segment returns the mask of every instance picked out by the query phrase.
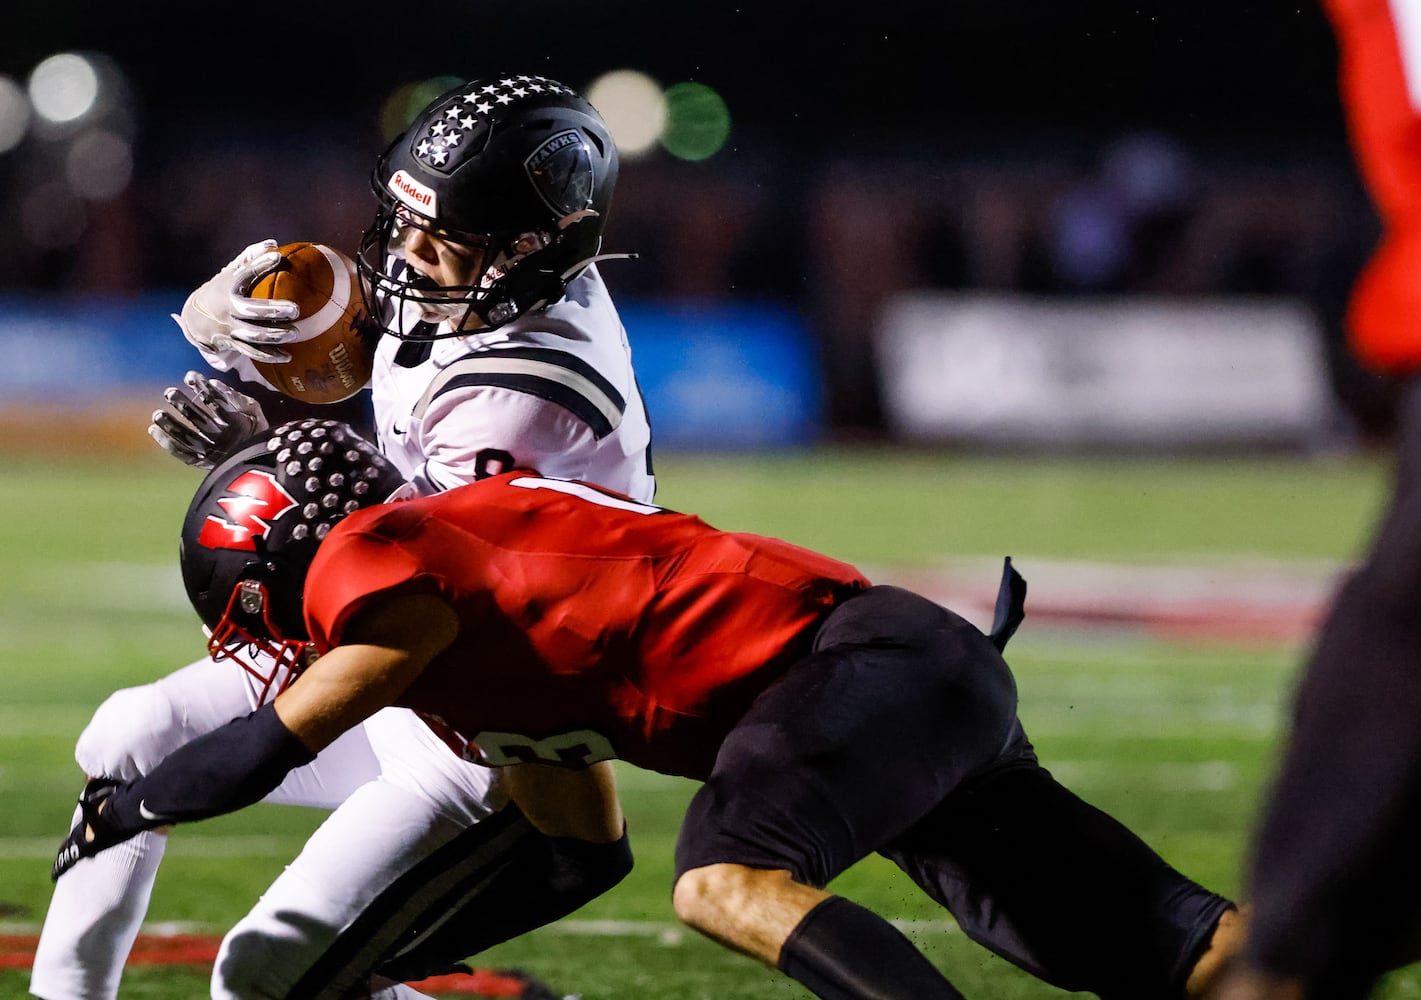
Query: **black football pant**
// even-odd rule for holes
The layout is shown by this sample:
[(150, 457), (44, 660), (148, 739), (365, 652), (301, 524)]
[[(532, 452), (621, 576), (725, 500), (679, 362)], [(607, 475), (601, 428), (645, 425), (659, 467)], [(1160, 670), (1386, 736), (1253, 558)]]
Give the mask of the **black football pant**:
[(1093, 992), (1108, 1000), (1170, 1000), (1181, 996), (1188, 972), (1229, 902), (1180, 875), (1129, 830), (1062, 787), (1038, 763), (1016, 717), (1016, 683), (996, 647), (968, 621), (916, 594), (880, 585), (847, 601), (829, 615), (812, 652), (762, 694), (725, 741), (711, 775), (690, 804), (677, 847), (677, 874), (717, 862), (788, 871), (799, 881), (820, 887), (873, 851), (887, 856), (951, 913), (971, 939), (1062, 989)]
[(1392, 498), (1377, 528), (1369, 553), (1339, 592), (1315, 641), (1293, 699), (1290, 741), (1256, 833), (1249, 891), (1255, 907), (1249, 953), (1255, 963), (1274, 972), (1304, 977), (1310, 1000), (1353, 1000), (1364, 996), (1383, 971), (1421, 958), (1421, 613), (1421, 377), (1413, 377), (1400, 398), (1399, 432)]

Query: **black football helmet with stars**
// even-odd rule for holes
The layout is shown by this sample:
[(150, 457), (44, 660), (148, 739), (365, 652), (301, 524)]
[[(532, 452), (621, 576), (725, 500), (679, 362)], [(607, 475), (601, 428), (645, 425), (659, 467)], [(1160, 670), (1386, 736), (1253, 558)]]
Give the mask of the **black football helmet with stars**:
[[(379, 159), (370, 179), (378, 204), (376, 218), (363, 235), (358, 260), (370, 315), (386, 317), (389, 333), (404, 340), (426, 340), (456, 335), (474, 314), (491, 330), (561, 297), (568, 282), (598, 257), (618, 171), (618, 153), (606, 124), (593, 106), (567, 86), (542, 76), (508, 75), (466, 82), (436, 98)], [(409, 226), (484, 252), (483, 273), (476, 285), (438, 286), (403, 264), (400, 244)], [(407, 301), (437, 308), (455, 329), (440, 334), (432, 323), (405, 325), (402, 319)]]
[(288, 422), (254, 439), (206, 475), (185, 515), (180, 546), (181, 573), (187, 594), (209, 634), (209, 652), (215, 660), (232, 659), (262, 682), (260, 697), (280, 692), (304, 667), (309, 643), (303, 615), (303, 587), (316, 548), (337, 522), (353, 511), (385, 501), (405, 481), (377, 448), (344, 422), (311, 418)]

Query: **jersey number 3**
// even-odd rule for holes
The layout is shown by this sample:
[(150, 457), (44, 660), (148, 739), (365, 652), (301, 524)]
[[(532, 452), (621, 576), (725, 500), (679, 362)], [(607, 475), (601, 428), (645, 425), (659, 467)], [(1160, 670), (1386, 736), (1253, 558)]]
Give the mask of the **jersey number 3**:
[(494, 767), (531, 763), (555, 764), (579, 768), (618, 757), (606, 736), (590, 730), (574, 730), (537, 740), (515, 733), (484, 731), (477, 734), (464, 749), (464, 756), (473, 762)]
[[(529, 763), (558, 764), (573, 767), (582, 767), (618, 757), (609, 739), (599, 733), (584, 728), (539, 739), (513, 733), (489, 731), (479, 732), (464, 749), (464, 756), (474, 762), (495, 767)], [(523, 477), (510, 481), (511, 486), (532, 489), (547, 489), (575, 496), (596, 504), (648, 515), (664, 512), (662, 508), (603, 493), (580, 483), (554, 479)]]

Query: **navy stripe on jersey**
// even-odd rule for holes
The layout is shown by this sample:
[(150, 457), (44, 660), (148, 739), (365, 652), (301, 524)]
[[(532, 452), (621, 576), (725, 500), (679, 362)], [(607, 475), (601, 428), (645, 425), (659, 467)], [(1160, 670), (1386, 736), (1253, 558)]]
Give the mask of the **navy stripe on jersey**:
[(626, 401), (613, 385), (594, 368), (575, 355), (552, 348), (522, 346), (484, 351), (464, 357), (445, 368), (432, 382), (413, 411), (420, 418), (435, 398), (453, 389), (471, 386), (497, 386), (531, 394), (563, 407), (588, 425), (599, 440), (612, 433), (620, 424), (626, 408)]
[[(398, 366), (406, 368), (414, 368), (426, 362), (432, 354), (433, 340), (414, 341), (410, 340), (402, 343), (395, 353), (394, 362)], [(426, 335), (426, 331), (420, 328), (428, 327), (432, 328), (433, 324), (421, 323), (416, 325), (415, 331), (422, 335)]]

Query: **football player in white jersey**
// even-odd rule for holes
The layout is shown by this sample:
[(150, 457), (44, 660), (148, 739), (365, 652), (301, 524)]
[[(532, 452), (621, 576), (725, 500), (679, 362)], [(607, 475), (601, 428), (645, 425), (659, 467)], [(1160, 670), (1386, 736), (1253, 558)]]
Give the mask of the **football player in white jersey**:
[[(562, 84), (534, 75), (467, 82), (435, 99), (379, 159), (371, 179), (380, 206), (357, 257), (370, 313), (382, 322), (370, 392), (381, 449), (417, 493), (435, 493), (522, 464), (550, 476), (589, 480), (647, 502), (654, 497), (650, 426), (635, 379), (625, 330), (596, 266), (617, 171), (616, 147), (595, 108)], [(398, 982), (446, 970), (453, 961), (571, 911), (618, 882), (632, 866), (624, 829), (569, 830), (566, 837), (543, 837), (501, 796), (488, 770), (454, 755), (424, 721), (404, 709), (388, 709), (296, 771), (266, 801), (334, 809), (298, 856), (222, 943), (211, 981), (214, 998), (416, 997)], [(31, 975), (31, 993), (46, 1000), (111, 1000), (147, 907), (167, 835), (150, 831), (113, 850), (80, 861), (57, 879)], [(117, 781), (133, 779), (196, 735), (251, 712), (284, 684), (284, 665), (262, 678), (205, 658), (150, 684), (117, 692), (101, 705), (77, 742), (76, 759), (89, 778), (75, 822)], [(274, 239), (253, 244), (189, 297), (177, 322), (215, 370), (261, 385), (253, 360), (282, 360), (295, 305), (246, 297), (253, 282), (276, 263)], [(269, 422), (256, 401), (219, 380), (190, 372), (183, 386), (169, 389), (149, 431), (162, 447), (191, 464), (208, 468)]]

